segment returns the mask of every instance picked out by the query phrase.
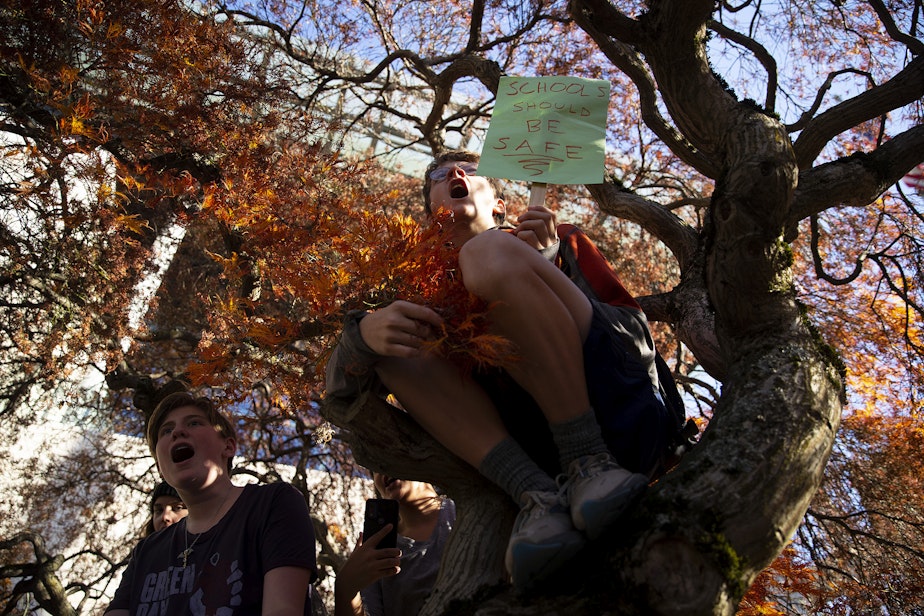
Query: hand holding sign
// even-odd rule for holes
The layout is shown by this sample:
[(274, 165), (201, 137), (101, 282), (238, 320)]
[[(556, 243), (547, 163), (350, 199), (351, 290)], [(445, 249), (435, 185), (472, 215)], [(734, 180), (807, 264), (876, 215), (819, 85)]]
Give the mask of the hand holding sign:
[(479, 165), (479, 175), (533, 182), (530, 205), (543, 203), (546, 183), (571, 184), (603, 183), (605, 129), (610, 87), (609, 81), (566, 77), (501, 77), (496, 102)]

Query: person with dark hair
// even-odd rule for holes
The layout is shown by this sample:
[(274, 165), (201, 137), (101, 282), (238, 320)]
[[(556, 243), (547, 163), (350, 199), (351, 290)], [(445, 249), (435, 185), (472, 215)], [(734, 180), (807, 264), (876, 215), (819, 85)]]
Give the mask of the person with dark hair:
[(288, 483), (236, 486), (230, 480), (231, 460), (238, 445), (232, 423), (215, 409), (210, 399), (183, 392), (171, 394), (158, 404), (148, 422), (147, 442), (164, 481), (174, 487), (189, 511), (184, 519), (141, 540), (134, 550), (116, 593), (105, 614), (112, 616), (152, 614), (260, 614), (298, 616), (311, 613), (311, 584), (317, 577), (314, 533), (304, 497)]
[(183, 519), (188, 513), (187, 508), (174, 488), (165, 482), (159, 482), (151, 493), (150, 505), (151, 509), (151, 517), (146, 526), (144, 536), (163, 529)]
[(442, 552), (455, 520), (455, 505), (452, 500), (439, 494), (430, 483), (397, 479), (378, 472), (372, 474), (377, 496), (398, 500), (399, 515), (397, 548), (377, 548), (378, 541), (390, 530), (390, 524), (371, 537), (361, 537), (347, 561), (336, 576), (335, 595), (335, 616), (410, 616), (418, 614), (434, 585), (439, 569)]
[[(479, 154), (454, 150), (438, 155), (425, 172), (424, 201), (427, 213), (449, 212), (439, 219), (446, 241), (459, 248), (458, 269), (464, 287), (489, 305), (490, 330), (513, 343), (518, 356), (498, 370), (479, 370), (464, 375), (448, 360), (426, 349), (441, 327), (440, 307), (399, 300), (373, 311), (351, 311), (327, 368), (327, 395), (349, 402), (364, 392), (392, 393), (405, 411), (442, 444), (506, 491), (520, 508), (506, 551), (506, 565), (515, 588), (528, 589), (550, 576), (582, 549), (587, 537), (595, 538), (608, 531), (645, 489), (672, 437), (654, 366), (655, 350), (644, 314), (622, 286), (623, 306), (593, 299), (564, 269), (573, 258), (560, 240), (554, 214), (543, 206), (531, 206), (514, 224), (505, 224), (506, 206), (492, 180), (478, 174)], [(627, 348), (624, 339), (638, 340), (637, 347)]]

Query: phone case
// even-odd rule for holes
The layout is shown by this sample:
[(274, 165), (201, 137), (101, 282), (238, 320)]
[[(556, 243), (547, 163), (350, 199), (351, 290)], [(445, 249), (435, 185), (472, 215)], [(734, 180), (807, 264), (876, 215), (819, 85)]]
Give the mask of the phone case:
[(397, 539), (398, 513), (398, 501), (393, 499), (367, 499), (366, 504), (363, 533), (364, 541), (376, 533), (387, 524), (392, 524), (393, 528), (375, 547), (379, 549), (396, 547)]

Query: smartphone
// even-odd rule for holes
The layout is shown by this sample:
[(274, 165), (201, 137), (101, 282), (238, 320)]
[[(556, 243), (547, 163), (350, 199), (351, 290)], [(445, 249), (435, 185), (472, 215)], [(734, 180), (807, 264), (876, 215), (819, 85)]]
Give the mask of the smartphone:
[(376, 499), (366, 499), (363, 533), (364, 542), (390, 522), (393, 526), (391, 530), (375, 547), (379, 549), (396, 547), (397, 539), (398, 513), (398, 501), (394, 499)]

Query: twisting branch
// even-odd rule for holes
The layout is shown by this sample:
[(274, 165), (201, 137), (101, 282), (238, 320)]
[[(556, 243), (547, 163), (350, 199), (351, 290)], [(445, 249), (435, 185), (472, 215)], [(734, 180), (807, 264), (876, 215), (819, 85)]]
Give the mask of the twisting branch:
[(894, 40), (907, 46), (911, 53), (919, 56), (924, 55), (924, 42), (916, 38), (912, 35), (901, 31), (895, 22), (890, 11), (881, 0), (868, 0), (869, 5), (874, 9), (886, 30), (886, 31)]
[(769, 112), (773, 112), (775, 108), (776, 93), (778, 81), (777, 62), (765, 47), (752, 38), (736, 31), (715, 20), (708, 21), (708, 27), (720, 36), (737, 44), (750, 51), (765, 69), (767, 74), (766, 97), (764, 103), (764, 109)]
[(854, 270), (847, 276), (843, 278), (837, 278), (828, 274), (825, 270), (823, 261), (819, 251), (820, 233), (817, 214), (810, 217), (811, 231), (811, 249), (814, 267), (816, 275), (821, 279), (833, 285), (845, 285), (854, 281), (860, 274), (863, 268), (863, 264), (868, 256), (867, 251), (862, 252), (856, 260)]
[(854, 74), (866, 77), (868, 83), (871, 87), (875, 87), (875, 82), (870, 72), (849, 68), (841, 70), (830, 72), (816, 93), (815, 98), (808, 110), (802, 113), (797, 121), (786, 126), (788, 132), (792, 133), (801, 130), (814, 117), (821, 105), (825, 96), (832, 86), (835, 79), (840, 76), (846, 74)]
[[(882, 272), (882, 277), (889, 289), (904, 302), (905, 312), (905, 324), (903, 337), (906, 343), (920, 355), (924, 350), (919, 342), (910, 334), (909, 329), (913, 320), (911, 315), (912, 311), (918, 314), (918, 319), (924, 318), (924, 307), (914, 299), (912, 292), (916, 285), (910, 281), (899, 260), (891, 255), (876, 254), (870, 256), (870, 260), (877, 264)], [(901, 286), (897, 285), (889, 273), (886, 262), (898, 269)]]

